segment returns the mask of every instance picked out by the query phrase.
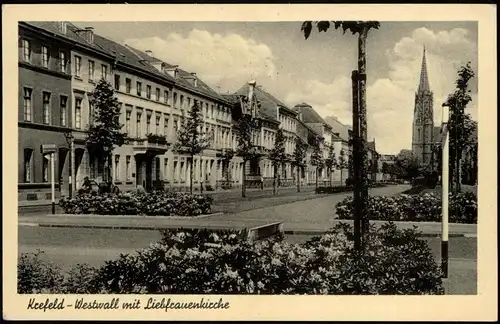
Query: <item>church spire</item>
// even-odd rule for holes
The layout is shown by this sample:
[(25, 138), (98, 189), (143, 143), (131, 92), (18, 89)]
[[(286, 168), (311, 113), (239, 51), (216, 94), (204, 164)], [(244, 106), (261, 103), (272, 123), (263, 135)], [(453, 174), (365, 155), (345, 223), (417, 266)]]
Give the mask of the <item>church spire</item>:
[(430, 91), (430, 89), (428, 79), (427, 69), (426, 60), (426, 55), (425, 46), (424, 44), (423, 53), (422, 64), (421, 68), (420, 79), (418, 90), (418, 92), (429, 91)]

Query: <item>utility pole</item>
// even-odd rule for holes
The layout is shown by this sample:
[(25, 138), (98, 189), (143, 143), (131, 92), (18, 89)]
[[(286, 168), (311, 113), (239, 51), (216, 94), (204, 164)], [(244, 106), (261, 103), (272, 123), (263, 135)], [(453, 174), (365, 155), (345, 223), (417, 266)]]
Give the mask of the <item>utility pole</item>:
[(443, 105), (442, 114), (442, 143), (443, 147), (442, 152), (442, 213), (442, 231), (441, 254), (441, 265), (444, 279), (448, 277), (448, 218), (449, 210), (448, 206), (449, 192), (449, 141), (448, 122), (449, 120), (448, 107)]
[(353, 125), (352, 138), (353, 152), (352, 156), (353, 170), (352, 178), (354, 186), (353, 185), (354, 205), (354, 229), (355, 249), (359, 251), (361, 248), (361, 216), (362, 218), (360, 207), (360, 188), (359, 163), (360, 159), (359, 142), (359, 94), (358, 81), (359, 75), (357, 70), (354, 70), (351, 77), (352, 81), (352, 97), (353, 111), (352, 109)]

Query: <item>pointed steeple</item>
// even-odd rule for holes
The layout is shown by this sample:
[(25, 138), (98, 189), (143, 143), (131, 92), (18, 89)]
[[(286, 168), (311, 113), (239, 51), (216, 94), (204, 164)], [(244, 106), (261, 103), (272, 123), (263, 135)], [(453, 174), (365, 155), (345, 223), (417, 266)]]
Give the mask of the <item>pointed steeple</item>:
[(426, 61), (426, 57), (425, 44), (423, 50), (423, 55), (421, 68), (420, 79), (418, 90), (418, 92), (429, 91), (430, 91), (429, 83), (428, 78)]

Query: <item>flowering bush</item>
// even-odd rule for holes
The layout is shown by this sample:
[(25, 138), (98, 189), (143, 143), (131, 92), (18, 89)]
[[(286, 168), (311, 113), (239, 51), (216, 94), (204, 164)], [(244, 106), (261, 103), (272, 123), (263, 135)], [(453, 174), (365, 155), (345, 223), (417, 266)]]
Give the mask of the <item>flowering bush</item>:
[[(398, 196), (391, 197), (383, 196), (372, 196), (368, 198), (368, 208), (370, 212), (370, 219), (374, 220), (399, 221), (441, 221), (441, 198), (435, 194), (431, 193), (425, 193), (422, 195), (412, 195), (402, 194)], [(477, 223), (477, 198), (473, 193), (467, 192), (468, 193), (450, 194), (449, 203), (449, 221), (457, 223)], [(336, 205), (336, 210), (338, 218), (343, 219), (352, 219), (354, 211), (353, 201), (353, 197), (347, 197)]]
[(166, 216), (174, 215), (181, 216), (193, 216), (210, 213), (213, 200), (212, 196), (200, 195), (192, 195), (185, 193), (171, 193), (159, 191), (149, 193), (129, 193), (107, 194), (99, 195), (95, 193), (82, 194), (72, 198), (63, 197), (59, 203), (64, 212), (68, 214), (88, 214), (92, 213), (102, 215), (133, 215)]
[[(59, 286), (62, 292), (83, 293), (115, 293), (252, 294), (443, 294), (441, 273), (425, 240), (419, 237), (415, 230), (399, 230), (392, 222), (377, 228), (372, 227), (367, 238), (367, 248), (361, 252), (354, 250), (352, 225), (339, 224), (327, 233), (302, 244), (291, 244), (278, 238), (250, 243), (241, 239), (241, 233), (235, 231), (211, 232), (204, 230), (170, 230), (164, 233), (163, 241), (129, 255), (122, 255), (116, 260), (107, 262), (99, 269), (81, 267), (70, 276), (66, 276), (65, 283)], [(25, 288), (23, 292), (31, 292)]]

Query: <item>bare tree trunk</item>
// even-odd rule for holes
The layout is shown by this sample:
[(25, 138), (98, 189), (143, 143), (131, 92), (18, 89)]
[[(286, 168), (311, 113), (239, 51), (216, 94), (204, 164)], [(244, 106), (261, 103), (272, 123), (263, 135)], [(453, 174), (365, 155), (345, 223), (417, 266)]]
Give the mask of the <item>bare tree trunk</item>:
[(359, 50), (358, 55), (359, 85), (359, 132), (360, 138), (359, 145), (361, 159), (360, 160), (361, 169), (360, 176), (360, 200), (359, 198), (360, 208), (359, 210), (362, 217), (362, 245), (364, 245), (365, 241), (364, 239), (368, 233), (369, 229), (369, 217), (367, 207), (368, 194), (367, 177), (368, 177), (366, 144), (367, 142), (367, 127), (366, 88), (366, 41), (368, 30), (365, 26), (361, 31), (359, 36), (358, 49)]
[(341, 167), (340, 170), (340, 179), (341, 185), (339, 186), (343, 186), (343, 171)]
[[(300, 192), (300, 175), (297, 180), (297, 192)], [(297, 173), (300, 173), (300, 166), (297, 165)]]
[(352, 180), (353, 185), (354, 225), (354, 244), (357, 251), (361, 251), (361, 217), (362, 217), (360, 188), (359, 169), (359, 162), (360, 158), (359, 145), (359, 90), (358, 71), (356, 70), (352, 72), (352, 88), (353, 110), (353, 128), (352, 143), (353, 147), (352, 158), (352, 171), (349, 175)]
[(194, 193), (193, 192), (193, 165), (194, 157), (195, 156), (191, 155), (190, 164), (190, 185), (189, 183), (190, 189), (190, 194)]
[(277, 164), (273, 165), (273, 195), (276, 195), (276, 186), (277, 170), (277, 165), (275, 165)]
[(246, 197), (246, 160), (243, 161), (242, 180), (242, 197)]

